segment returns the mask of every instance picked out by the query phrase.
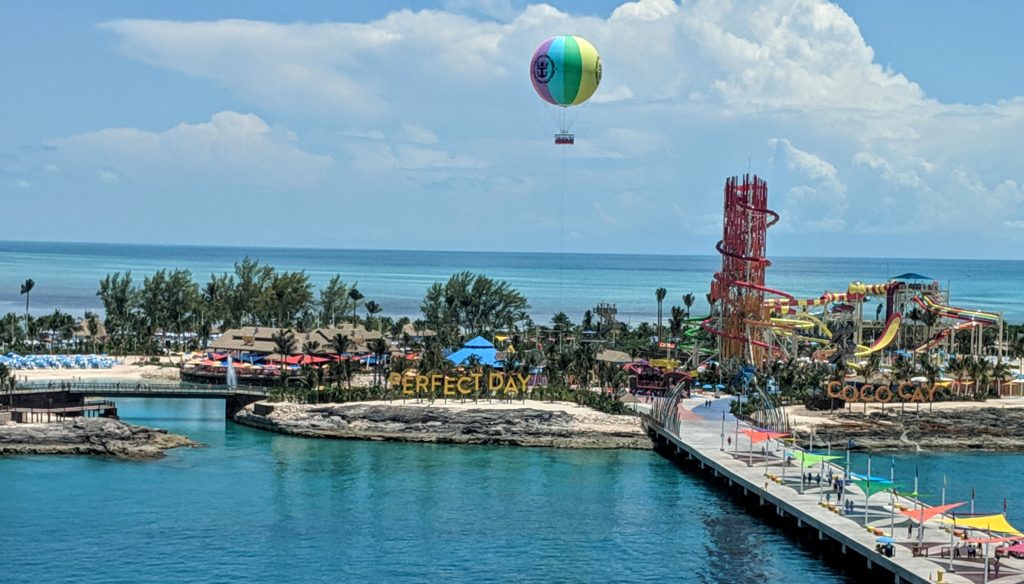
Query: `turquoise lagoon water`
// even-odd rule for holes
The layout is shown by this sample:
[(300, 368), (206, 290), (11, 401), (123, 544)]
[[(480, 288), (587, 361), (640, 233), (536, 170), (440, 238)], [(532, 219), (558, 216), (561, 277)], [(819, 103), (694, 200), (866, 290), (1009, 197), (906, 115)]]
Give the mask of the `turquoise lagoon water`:
[(427, 445), (305, 439), (269, 434), (223, 421), (221, 401), (123, 400), (118, 405), (125, 420), (179, 431), (207, 444), (207, 449), (171, 451), (166, 459), (144, 463), (69, 457), (0, 457), (0, 554), (4, 583), (214, 582), (535, 582), (832, 583), (849, 581), (773, 527), (755, 519), (701, 481), (650, 451), (568, 451), (503, 447)]
[[(704, 296), (720, 260), (717, 255), (697, 256), (630, 255), (345, 250), (0, 242), (0, 312), (24, 309), (24, 298), (18, 294), (20, 283), (31, 276), (38, 284), (32, 294), (32, 312), (45, 313), (57, 308), (77, 314), (101, 308), (95, 293), (100, 279), (107, 274), (130, 269), (141, 284), (142, 277), (162, 268), (189, 268), (201, 283), (212, 274), (231, 270), (233, 263), (248, 255), (283, 270), (305, 270), (319, 286), (338, 273), (348, 282), (357, 282), (366, 296), (382, 304), (385, 314), (416, 317), (426, 287), (464, 269), (509, 281), (529, 298), (535, 318), (546, 322), (555, 311), (564, 310), (577, 321), (585, 310), (602, 301), (618, 304), (620, 321), (653, 320), (656, 309), (653, 292), (658, 286), (668, 289), (666, 305), (681, 305), (680, 295), (690, 292), (698, 298), (692, 313), (698, 316), (707, 312)], [(874, 282), (907, 272), (916, 272), (950, 285), (954, 305), (1003, 312), (1010, 323), (1024, 322), (1024, 296), (1019, 287), (1024, 278), (1024, 261), (777, 257), (767, 275), (768, 284), (802, 297), (815, 297), (827, 290), (843, 290), (851, 280)]]

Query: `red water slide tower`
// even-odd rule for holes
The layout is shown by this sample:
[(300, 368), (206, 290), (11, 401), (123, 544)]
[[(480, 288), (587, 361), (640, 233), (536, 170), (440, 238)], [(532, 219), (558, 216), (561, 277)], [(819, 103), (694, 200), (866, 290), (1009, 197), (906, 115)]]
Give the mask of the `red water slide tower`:
[(715, 274), (711, 287), (710, 299), (718, 306), (705, 324), (705, 329), (719, 337), (721, 360), (734, 359), (755, 364), (759, 363), (772, 348), (765, 333), (768, 315), (764, 305), (765, 293), (792, 298), (789, 294), (765, 287), (765, 269), (772, 264), (765, 256), (766, 242), (766, 230), (779, 220), (779, 215), (767, 207), (767, 183), (755, 175), (747, 174), (740, 183), (739, 177), (732, 177), (726, 180), (724, 192), (723, 237), (715, 247), (722, 257), (721, 271)]

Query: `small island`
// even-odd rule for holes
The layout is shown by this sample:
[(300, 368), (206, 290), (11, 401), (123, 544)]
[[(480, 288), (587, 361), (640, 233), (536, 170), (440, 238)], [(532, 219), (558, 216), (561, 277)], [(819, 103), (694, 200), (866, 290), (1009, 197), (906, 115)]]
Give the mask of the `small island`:
[(235, 415), (235, 421), (244, 425), (285, 434), (308, 437), (456, 444), (472, 444), (589, 449), (651, 449), (651, 444), (635, 416), (607, 414), (568, 402), (497, 402), (422, 401), (408, 400), (408, 403), (364, 402), (313, 405), (307, 404), (257, 402)]
[(164, 450), (182, 447), (196, 447), (201, 446), (186, 437), (168, 432), (164, 430), (129, 424), (115, 419), (103, 418), (76, 417), (50, 423), (0, 424), (0, 455), (25, 454), (87, 455), (125, 459), (153, 459), (165, 456)]

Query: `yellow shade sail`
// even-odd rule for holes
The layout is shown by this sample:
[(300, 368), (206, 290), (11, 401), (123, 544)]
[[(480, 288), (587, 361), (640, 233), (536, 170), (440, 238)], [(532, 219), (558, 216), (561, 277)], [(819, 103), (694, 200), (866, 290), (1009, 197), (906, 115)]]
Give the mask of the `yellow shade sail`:
[(954, 519), (950, 518), (943, 519), (943, 523), (953, 524), (958, 528), (962, 528), (982, 530), (1019, 536), (1024, 536), (1024, 534), (1019, 531), (1008, 522), (1004, 514), (996, 514), (992, 515), (958, 518)]

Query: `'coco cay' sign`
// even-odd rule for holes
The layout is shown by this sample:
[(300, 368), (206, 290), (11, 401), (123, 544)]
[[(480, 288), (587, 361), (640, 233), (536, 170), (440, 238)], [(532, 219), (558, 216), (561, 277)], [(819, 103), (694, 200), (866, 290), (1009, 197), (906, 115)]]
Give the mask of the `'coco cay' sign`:
[(466, 376), (452, 377), (439, 374), (408, 376), (393, 372), (388, 378), (389, 384), (395, 387), (401, 387), (403, 394), (412, 396), (417, 395), (433, 395), (454, 396), (478, 394), (485, 390), (495, 394), (511, 395), (526, 392), (529, 375), (515, 374), (490, 373), (486, 376), (481, 373), (474, 373)]
[(844, 385), (837, 381), (832, 381), (827, 386), (826, 393), (829, 398), (842, 400), (848, 402), (873, 402), (888, 403), (894, 400), (905, 402), (933, 402), (934, 394), (942, 388), (937, 386), (928, 388), (908, 383), (901, 383), (893, 389), (886, 385), (879, 385), (865, 384), (859, 387)]

